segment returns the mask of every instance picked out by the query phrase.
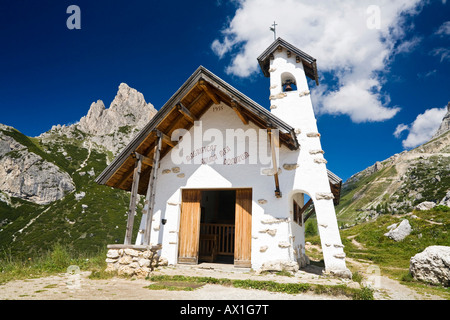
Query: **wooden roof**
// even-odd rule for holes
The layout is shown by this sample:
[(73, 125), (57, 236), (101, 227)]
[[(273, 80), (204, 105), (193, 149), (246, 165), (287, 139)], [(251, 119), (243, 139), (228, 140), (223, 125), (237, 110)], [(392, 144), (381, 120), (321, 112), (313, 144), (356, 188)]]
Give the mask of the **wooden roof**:
[(296, 57), (297, 62), (302, 62), (303, 66), (306, 76), (307, 76), (316, 82), (316, 85), (319, 85), (317, 68), (316, 59), (307, 54), (289, 43), (281, 38), (279, 38), (273, 42), (257, 59), (265, 77), (270, 77), (269, 69), (270, 67), (270, 59), (273, 59), (273, 54), (276, 50), (280, 50), (285, 49), (289, 55), (292, 55)]
[(183, 128), (188, 130), (192, 127), (195, 120), (200, 118), (212, 105), (222, 102), (234, 110), (241, 120), (245, 123), (252, 122), (260, 128), (269, 129), (279, 129), (280, 142), (293, 151), (298, 149), (299, 145), (293, 128), (261, 106), (216, 76), (201, 65), (182, 86), (166, 103), (148, 123), (101, 174), (96, 179), (97, 183), (124, 190), (131, 190), (135, 160), (135, 152), (148, 158), (143, 162), (138, 190), (138, 194), (145, 194), (151, 169), (154, 149), (157, 140), (156, 129), (164, 134), (161, 152), (161, 159), (171, 151), (175, 142), (170, 141), (171, 134), (177, 129)]

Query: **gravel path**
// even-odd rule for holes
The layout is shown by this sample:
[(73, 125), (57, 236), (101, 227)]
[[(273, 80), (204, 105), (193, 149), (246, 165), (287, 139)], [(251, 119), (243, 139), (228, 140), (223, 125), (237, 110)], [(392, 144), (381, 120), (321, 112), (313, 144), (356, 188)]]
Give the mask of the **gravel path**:
[[(92, 280), (88, 278), (90, 272), (83, 272), (77, 275), (62, 274), (41, 278), (11, 281), (0, 286), (0, 300), (345, 300), (349, 297), (337, 296), (317, 295), (313, 293), (292, 294), (276, 293), (260, 290), (242, 289), (217, 285), (206, 284), (192, 291), (149, 290), (146, 286), (151, 285), (150, 281), (143, 279), (128, 279), (116, 277), (104, 280)], [(205, 264), (197, 266), (190, 266), (164, 267), (152, 274), (157, 275), (178, 275), (236, 279), (263, 280), (268, 280), (285, 283), (290, 282), (298, 282), (331, 285), (345, 284), (350, 286), (359, 285), (349, 280), (339, 279), (320, 275), (321, 269), (310, 265), (306, 270), (299, 271), (294, 277), (280, 276), (271, 274), (257, 275), (244, 269), (235, 269), (231, 266)], [(388, 278), (381, 276), (377, 280), (377, 288), (374, 294), (376, 300), (406, 300), (443, 299), (435, 296), (425, 296)]]
[[(242, 289), (217, 285), (206, 284), (192, 291), (151, 290), (144, 288), (152, 283), (144, 279), (127, 279), (117, 277), (105, 280), (92, 280), (88, 278), (90, 272), (83, 272), (78, 275), (61, 274), (52, 276), (33, 279), (11, 281), (0, 286), (0, 300), (7, 300), (312, 300), (340, 300), (349, 298), (323, 295), (318, 295), (311, 293), (293, 294), (276, 293), (260, 290)], [(349, 281), (323, 277), (310, 272), (300, 272), (294, 277), (267, 275), (256, 275), (245, 270), (237, 270), (229, 266), (223, 267), (216, 265), (209, 264), (205, 267), (178, 266), (178, 268), (166, 267), (154, 272), (153, 275), (178, 275), (236, 279), (267, 280), (282, 282), (307, 282), (329, 284), (349, 283)]]

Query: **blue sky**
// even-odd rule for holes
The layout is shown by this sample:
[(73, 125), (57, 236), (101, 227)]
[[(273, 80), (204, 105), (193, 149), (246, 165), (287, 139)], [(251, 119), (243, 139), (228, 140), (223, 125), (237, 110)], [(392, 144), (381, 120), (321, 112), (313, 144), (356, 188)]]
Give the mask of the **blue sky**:
[[(450, 1), (439, 0), (431, 1), (408, 0), (388, 1), (305, 1), (286, 0), (278, 1), (261, 0), (219, 1), (81, 1), (38, 1), (0, 1), (0, 123), (9, 125), (30, 136), (36, 136), (50, 129), (52, 125), (74, 123), (87, 113), (92, 102), (102, 99), (108, 107), (122, 81), (143, 93), (146, 100), (159, 109), (195, 70), (201, 64), (267, 109), (269, 105), (269, 80), (258, 70), (256, 58), (274, 39), (269, 27), (276, 19), (278, 35), (316, 58), (321, 82), (318, 87), (311, 83), (312, 98), (317, 114), (319, 130), (328, 168), (345, 180), (355, 173), (394, 154), (413, 147), (427, 136), (439, 122), (450, 96), (450, 21)], [(69, 30), (65, 24), (69, 16), (66, 12), (68, 5), (77, 5), (81, 10), (81, 30)]]

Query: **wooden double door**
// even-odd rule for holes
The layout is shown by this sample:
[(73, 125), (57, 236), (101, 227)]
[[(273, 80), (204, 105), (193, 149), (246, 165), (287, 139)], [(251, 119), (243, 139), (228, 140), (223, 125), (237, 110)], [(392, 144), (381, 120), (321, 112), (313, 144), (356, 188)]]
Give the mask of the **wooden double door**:
[[(178, 252), (178, 263), (197, 264), (199, 256), (200, 228), (201, 207), (200, 204), (202, 196), (202, 189), (184, 189), (182, 192), (182, 200), (180, 222)], [(252, 189), (235, 189), (236, 193), (235, 208), (235, 225), (234, 248), (234, 263), (235, 267), (251, 267), (251, 225), (252, 221), (251, 217), (252, 205)]]

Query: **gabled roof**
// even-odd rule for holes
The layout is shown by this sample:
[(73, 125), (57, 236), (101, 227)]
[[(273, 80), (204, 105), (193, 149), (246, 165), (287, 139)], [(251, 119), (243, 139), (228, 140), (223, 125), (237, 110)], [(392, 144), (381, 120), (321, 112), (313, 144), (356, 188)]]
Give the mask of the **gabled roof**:
[[(270, 129), (268, 128), (279, 129), (280, 143), (292, 150), (298, 149), (299, 145), (293, 128), (261, 106), (228, 84), (205, 68), (200, 66), (165, 104), (150, 121), (132, 140), (102, 173), (96, 179), (97, 183), (125, 190), (131, 190), (135, 160), (135, 152), (152, 159), (157, 139), (155, 130), (162, 132), (166, 137), (170, 137), (174, 130), (181, 128), (189, 130), (193, 124), (193, 119), (198, 119), (214, 104), (222, 102), (234, 109), (244, 123), (249, 121), (261, 128)], [(142, 173), (138, 189), (138, 194), (145, 194), (152, 164), (143, 162)], [(170, 139), (163, 139), (163, 144), (161, 152), (161, 159), (174, 147)]]
[(316, 82), (316, 85), (319, 85), (317, 68), (316, 59), (307, 54), (289, 43), (281, 38), (279, 38), (273, 42), (257, 59), (265, 77), (270, 77), (269, 69), (270, 67), (270, 61), (273, 57), (273, 53), (277, 50), (283, 49), (287, 50), (290, 54), (296, 56), (298, 62), (302, 62), (303, 66), (306, 76), (307, 76)]

